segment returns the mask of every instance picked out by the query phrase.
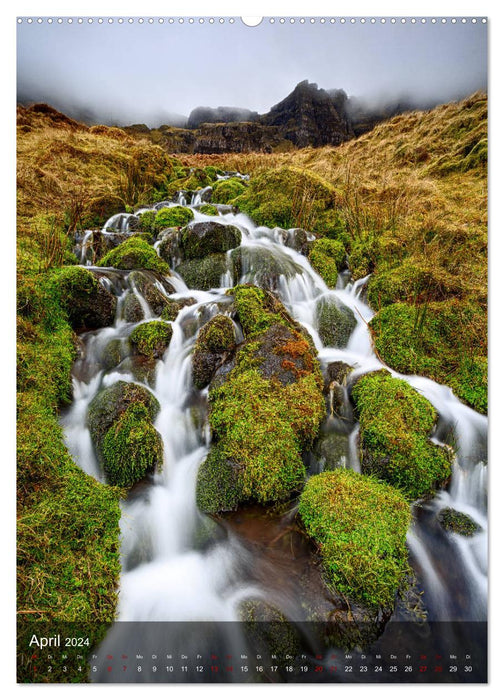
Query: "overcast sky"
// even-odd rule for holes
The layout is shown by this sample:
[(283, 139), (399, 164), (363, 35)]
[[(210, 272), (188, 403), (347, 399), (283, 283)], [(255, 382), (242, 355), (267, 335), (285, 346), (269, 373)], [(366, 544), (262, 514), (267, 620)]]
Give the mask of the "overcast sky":
[(481, 23), (412, 23), (361, 24), (320, 22), (270, 23), (266, 17), (258, 27), (246, 27), (238, 17), (233, 24), (186, 22), (144, 24), (123, 22), (119, 24), (116, 17), (113, 23), (61, 23), (18, 23), (18, 98), (25, 100), (46, 101), (63, 110), (71, 106), (92, 113), (97, 121), (124, 123), (144, 122), (153, 127), (167, 122), (169, 114), (188, 115), (195, 106), (238, 106), (264, 113), (289, 93), (299, 81), (307, 79), (325, 89), (342, 88), (350, 95), (366, 98), (408, 96), (417, 101), (447, 101), (487, 87), (487, 52), (486, 25)]

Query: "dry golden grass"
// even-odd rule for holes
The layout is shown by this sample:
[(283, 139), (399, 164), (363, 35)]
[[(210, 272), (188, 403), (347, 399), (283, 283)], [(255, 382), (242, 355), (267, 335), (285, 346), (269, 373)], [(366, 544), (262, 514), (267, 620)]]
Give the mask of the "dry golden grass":
[(319, 176), (336, 188), (339, 202), (338, 207), (352, 236), (356, 238), (371, 231), (378, 234), (383, 245), (389, 242), (396, 250), (407, 248), (410, 255), (442, 268), (450, 275), (455, 275), (466, 293), (474, 292), (480, 300), (486, 298), (487, 192), (486, 153), (487, 121), (487, 97), (480, 92), (462, 101), (440, 106), (428, 112), (417, 111), (400, 115), (377, 126), (371, 131), (338, 147), (308, 148), (288, 153), (257, 153), (210, 155), (185, 155), (180, 158), (187, 165), (211, 165), (252, 174), (286, 165), (304, 169)]

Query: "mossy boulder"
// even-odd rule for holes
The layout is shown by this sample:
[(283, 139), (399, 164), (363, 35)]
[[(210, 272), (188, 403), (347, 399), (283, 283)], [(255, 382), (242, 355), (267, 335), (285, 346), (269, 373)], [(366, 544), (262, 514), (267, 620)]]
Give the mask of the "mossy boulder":
[(219, 212), (217, 208), (213, 205), (208, 203), (206, 203), (199, 206), (198, 211), (202, 214), (209, 216), (218, 216)]
[(152, 393), (144, 387), (137, 384), (123, 381), (119, 381), (99, 392), (90, 403), (87, 418), (87, 422), (94, 445), (99, 446), (105, 434), (108, 430), (132, 404), (140, 403), (146, 407), (151, 421), (155, 418), (160, 409), (159, 403)]
[(244, 333), (248, 338), (264, 331), (274, 324), (279, 323), (285, 325), (291, 325), (293, 321), (281, 303), (277, 300), (275, 296), (266, 290), (257, 287), (250, 284), (237, 285), (232, 291), (237, 316)]
[(149, 411), (143, 403), (133, 403), (105, 433), (100, 449), (102, 465), (109, 484), (129, 488), (149, 474), (153, 473), (162, 466), (163, 458), (163, 445), (161, 436), (153, 426), (150, 419)]
[(69, 322), (73, 329), (80, 332), (87, 329), (95, 329), (111, 325), (114, 321), (117, 304), (117, 298), (103, 287), (89, 270), (78, 266), (68, 266), (54, 272), (51, 277), (49, 287), (58, 299), (61, 307), (67, 315)]
[(166, 192), (169, 197), (174, 197), (177, 193), (181, 192), (185, 193), (188, 200), (194, 192), (208, 186), (214, 181), (216, 176), (215, 172), (209, 171), (205, 168), (193, 168), (179, 171), (179, 177), (171, 181), (166, 187)]
[(488, 367), (486, 354), (487, 320), (486, 312), (479, 304), (466, 300), (451, 299), (443, 302), (434, 302), (418, 305), (395, 303), (381, 309), (370, 322), (370, 327), (377, 352), (384, 362), (400, 373), (424, 375), (451, 387), (460, 399), (478, 411), (486, 414), (487, 406)]
[(181, 263), (176, 267), (176, 271), (182, 278), (189, 289), (194, 289), (206, 291), (213, 288), (220, 288), (222, 276), (225, 275), (228, 269), (226, 255), (222, 253), (218, 254), (212, 254), (201, 260), (188, 260)]
[(360, 601), (374, 610), (393, 610), (395, 597), (408, 572), (408, 557), (406, 545), (406, 535), (410, 521), (410, 511), (408, 503), (400, 491), (371, 477), (358, 474), (351, 470), (340, 469), (313, 476), (308, 480), (299, 500), (299, 516), (309, 536), (313, 538), (319, 549), (328, 587), (352, 600)]
[(130, 336), (130, 342), (133, 348), (134, 353), (150, 358), (160, 359), (168, 347), (173, 333), (172, 326), (166, 322), (154, 320), (136, 326)]
[(336, 286), (339, 271), (343, 269), (345, 265), (346, 254), (344, 246), (340, 241), (323, 238), (314, 242), (309, 253), (309, 260), (315, 271), (318, 272), (328, 287), (334, 288)]
[(409, 500), (432, 497), (438, 488), (447, 484), (451, 474), (452, 453), (449, 449), (435, 444), (429, 438), (438, 417), (431, 404), (405, 381), (391, 377), (387, 371), (381, 370), (362, 376), (354, 386), (352, 392), (360, 422), (360, 442), (362, 469), (363, 473), (375, 476), (400, 489)]
[(166, 228), (178, 228), (186, 225), (194, 219), (194, 212), (187, 207), (175, 206), (173, 207), (164, 207), (155, 212), (151, 212), (147, 211), (140, 215), (140, 224), (141, 230), (147, 230), (156, 235)]
[(218, 181), (213, 185), (212, 190), (211, 201), (216, 203), (227, 204), (243, 193), (246, 189), (246, 185), (241, 178), (230, 178), (226, 179), (222, 179)]
[(205, 221), (188, 226), (183, 229), (180, 234), (180, 248), (184, 260), (202, 259), (211, 254), (224, 253), (239, 246), (241, 241), (241, 232), (237, 227), (230, 225), (225, 225), (212, 221)]
[(207, 457), (199, 469), (197, 478), (196, 491), (196, 504), (201, 511), (207, 513), (215, 513), (232, 511), (236, 510), (243, 499), (243, 489), (241, 485), (240, 474), (242, 467), (228, 458), (221, 445), (215, 444), (211, 448)]
[(475, 534), (481, 531), (481, 528), (471, 517), (452, 508), (443, 508), (438, 514), (438, 519), (444, 530), (458, 534), (466, 537), (470, 537)]
[(316, 376), (318, 384), (322, 385), (320, 369), (317, 361), (314, 357), (313, 348), (303, 333), (294, 326), (289, 327), (280, 323), (274, 323), (252, 342), (241, 349), (238, 361), (244, 366), (250, 366), (256, 368), (264, 379), (272, 380), (286, 386), (308, 375)]
[(280, 277), (284, 276), (287, 280), (303, 272), (302, 267), (293, 261), (291, 257), (280, 250), (274, 252), (263, 246), (244, 246), (232, 251), (231, 256), (236, 277), (241, 279), (243, 283), (251, 283), (257, 286), (275, 291), (279, 286)]
[(238, 197), (232, 201), (239, 209), (249, 215), (257, 225), (287, 229), (298, 227), (324, 235), (336, 235), (344, 229), (341, 217), (336, 208), (339, 201), (339, 194), (335, 188), (317, 175), (306, 170), (293, 167), (282, 167), (274, 169), (269, 169), (252, 176), (245, 191)]
[(102, 364), (105, 369), (109, 370), (119, 365), (121, 361), (127, 357), (128, 353), (122, 340), (118, 338), (114, 338), (108, 342), (103, 351), (102, 356)]
[(139, 269), (153, 270), (163, 275), (170, 275), (170, 270), (169, 265), (160, 259), (153, 247), (139, 237), (131, 237), (109, 252), (99, 261), (98, 265), (102, 267), (114, 267), (118, 269), (128, 270)]
[(236, 344), (234, 326), (232, 321), (229, 317), (222, 314), (218, 314), (203, 326), (199, 332), (192, 356), (192, 365), (193, 381), (196, 388), (201, 389), (208, 385), (217, 369), (233, 351)]
[(98, 393), (89, 406), (87, 422), (100, 464), (110, 484), (127, 488), (162, 466), (163, 452), (162, 440), (152, 423), (160, 408), (158, 401), (149, 390), (137, 384), (120, 381)]
[(313, 442), (326, 411), (321, 389), (322, 379), (313, 348), (279, 302), (269, 293), (254, 287), (243, 286), (235, 288), (235, 304), (240, 322), (244, 319), (245, 340), (234, 359), (220, 369), (227, 370), (210, 386), (210, 421), (214, 445), (219, 448), (218, 458), (211, 452), (202, 468), (206, 478), (198, 481), (198, 502), (203, 510), (202, 504), (214, 499), (207, 495), (221, 490), (220, 462), (232, 485), (233, 507), (248, 501), (259, 503), (283, 502), (303, 486), (305, 470), (301, 455)]
[(317, 303), (316, 309), (319, 335), (324, 346), (337, 347), (341, 348), (346, 346), (353, 331), (356, 325), (356, 320), (353, 314), (349, 308), (340, 302), (334, 299), (323, 299)]
[(122, 303), (121, 315), (124, 320), (129, 323), (136, 323), (144, 319), (144, 311), (139, 299), (135, 293), (131, 291), (128, 291), (125, 296)]

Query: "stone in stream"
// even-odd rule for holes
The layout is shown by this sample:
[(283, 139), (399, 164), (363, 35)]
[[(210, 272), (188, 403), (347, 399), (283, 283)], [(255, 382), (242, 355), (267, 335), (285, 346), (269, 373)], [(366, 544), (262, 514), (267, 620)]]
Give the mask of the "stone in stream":
[(131, 334), (129, 338), (134, 354), (153, 359), (160, 359), (168, 347), (173, 333), (172, 325), (167, 322), (159, 320), (154, 320), (137, 325)]
[(121, 313), (123, 319), (127, 322), (138, 322), (144, 319), (144, 312), (141, 304), (136, 294), (131, 291), (128, 291), (124, 298)]
[(360, 447), (362, 458), (362, 472), (376, 477), (400, 489), (410, 501), (432, 497), (440, 487), (446, 486), (450, 478), (453, 455), (451, 448), (433, 443), (430, 438), (437, 419), (436, 411), (426, 398), (410, 386), (406, 381), (392, 377), (385, 369), (363, 375), (353, 386), (352, 393), (360, 423)]
[(234, 350), (236, 343), (234, 326), (232, 321), (229, 317), (222, 314), (218, 314), (202, 327), (198, 334), (192, 357), (192, 369), (194, 386), (198, 389), (202, 389), (209, 384), (215, 372), (225, 361)]
[(117, 299), (114, 294), (104, 288), (98, 281), (98, 274), (79, 266), (66, 266), (52, 274), (51, 281), (60, 304), (67, 314), (70, 323), (73, 329), (79, 332), (90, 330), (112, 325), (114, 321), (117, 303)]
[(342, 303), (335, 299), (327, 299), (325, 298), (317, 302), (316, 310), (319, 336), (325, 346), (336, 347), (341, 348), (346, 346), (351, 335), (356, 325), (356, 321), (354, 316), (350, 309)]
[(110, 484), (128, 488), (146, 476), (162, 466), (163, 455), (162, 438), (153, 426), (153, 421), (160, 409), (158, 401), (148, 389), (137, 384), (119, 381), (111, 386), (99, 392), (91, 402), (88, 409), (87, 422), (100, 464)]
[(142, 295), (149, 306), (154, 316), (160, 316), (168, 302), (168, 295), (175, 293), (175, 288), (161, 275), (155, 272), (144, 270), (135, 270), (130, 273), (128, 280), (129, 284), (135, 287)]
[(325, 413), (325, 408), (321, 389), (323, 382), (315, 350), (299, 325), (293, 321), (281, 303), (268, 291), (249, 285), (240, 285), (233, 289), (235, 314), (245, 336), (233, 360), (224, 365), (217, 371), (210, 389), (210, 423), (213, 435), (212, 447), (198, 474), (196, 495), (198, 507), (209, 514), (236, 509), (241, 502), (280, 503), (288, 500), (292, 493), (302, 488), (306, 470), (300, 455), (312, 444)]
[(239, 246), (241, 241), (241, 232), (236, 226), (230, 225), (224, 225), (217, 222), (210, 221), (206, 221), (187, 226), (180, 232), (180, 248), (184, 260), (200, 259), (205, 258), (211, 254), (220, 253), (224, 253)]
[(481, 528), (471, 517), (452, 508), (443, 508), (438, 514), (438, 521), (445, 531), (455, 533), (467, 537), (469, 537), (481, 531)]

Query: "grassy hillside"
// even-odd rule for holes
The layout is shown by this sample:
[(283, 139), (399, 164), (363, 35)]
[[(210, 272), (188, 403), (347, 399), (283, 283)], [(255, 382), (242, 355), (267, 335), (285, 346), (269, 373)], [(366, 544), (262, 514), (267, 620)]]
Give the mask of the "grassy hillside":
[(420, 373), (450, 385), (462, 399), (480, 411), (486, 411), (487, 207), (487, 96), (479, 92), (461, 102), (444, 105), (427, 112), (414, 112), (397, 116), (368, 133), (337, 148), (308, 148), (285, 154), (228, 154), (224, 156), (183, 156), (182, 161), (189, 165), (211, 165), (253, 174), (248, 194), (235, 202), (254, 217), (258, 223), (308, 227), (323, 236), (339, 239), (345, 246), (354, 279), (372, 273), (367, 296), (377, 315), (370, 326), (378, 354), (392, 367), (404, 373)]
[(116, 588), (119, 572), (119, 490), (99, 483), (86, 475), (73, 462), (63, 444), (57, 411), (71, 398), (70, 371), (75, 354), (75, 337), (57, 291), (57, 271), (63, 265), (77, 262), (71, 251), (75, 229), (103, 223), (106, 217), (136, 203), (143, 197), (151, 198), (173, 170), (173, 161), (158, 147), (133, 141), (121, 130), (104, 127), (87, 128), (43, 105), (29, 110), (20, 108), (18, 112), (18, 217), (17, 226), (18, 260), (17, 294), (18, 312), (18, 566), (18, 614), (20, 620), (49, 620), (56, 615), (61, 620), (112, 620), (115, 614)]
[(72, 251), (74, 231), (103, 224), (108, 216), (144, 202), (160, 200), (180, 188), (202, 187), (215, 177), (215, 166), (251, 173), (250, 186), (237, 188), (232, 201), (261, 224), (304, 227), (335, 243), (312, 250), (310, 259), (323, 270), (332, 249), (345, 253), (355, 278), (371, 273), (367, 295), (377, 314), (370, 326), (378, 353), (387, 363), (403, 372), (418, 372), (449, 384), (462, 399), (480, 411), (486, 411), (486, 325), (487, 263), (486, 96), (478, 94), (460, 103), (443, 106), (429, 112), (404, 114), (337, 148), (307, 149), (281, 154), (230, 154), (223, 156), (184, 156), (179, 161), (151, 142), (132, 137), (120, 129), (97, 126), (88, 128), (43, 105), (18, 111), (18, 444), (18, 600), (21, 619), (110, 620), (114, 616), (118, 575), (119, 490), (96, 482), (75, 466), (64, 446), (57, 413), (71, 398), (70, 371), (75, 354), (76, 340), (55, 283), (61, 266), (77, 263)]

